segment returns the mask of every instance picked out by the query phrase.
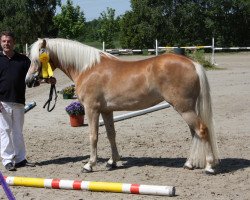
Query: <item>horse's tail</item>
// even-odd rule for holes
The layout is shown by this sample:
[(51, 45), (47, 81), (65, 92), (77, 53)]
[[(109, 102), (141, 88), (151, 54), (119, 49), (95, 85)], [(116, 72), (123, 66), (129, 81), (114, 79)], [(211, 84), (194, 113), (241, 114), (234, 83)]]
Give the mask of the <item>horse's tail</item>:
[[(197, 74), (198, 74), (200, 82), (200, 92), (196, 105), (196, 111), (198, 115), (201, 119), (206, 125), (208, 129), (208, 134), (212, 152), (214, 157), (215, 164), (217, 164), (219, 160), (218, 152), (218, 148), (214, 129), (214, 125), (212, 107), (212, 103), (210, 93), (210, 88), (206, 73), (203, 67), (199, 64), (195, 62), (194, 63)], [(193, 155), (193, 161), (197, 167), (205, 167), (206, 163), (206, 159), (205, 161), (206, 155), (205, 157), (208, 146), (199, 138), (194, 136), (193, 141), (194, 139), (193, 144), (191, 152), (191, 155)]]

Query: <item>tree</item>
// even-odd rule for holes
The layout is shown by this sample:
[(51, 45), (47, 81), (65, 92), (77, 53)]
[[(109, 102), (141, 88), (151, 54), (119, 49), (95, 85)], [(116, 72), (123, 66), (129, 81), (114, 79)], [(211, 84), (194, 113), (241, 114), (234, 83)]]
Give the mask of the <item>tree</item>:
[(100, 42), (105, 41), (105, 44), (106, 48), (113, 48), (114, 46), (113, 41), (116, 34), (119, 30), (119, 28), (117, 20), (115, 18), (115, 9), (109, 8), (107, 8), (106, 12), (102, 12), (101, 15), (101, 17), (99, 17), (99, 25), (98, 33)]
[(85, 27), (85, 41), (91, 42), (94, 41), (98, 41), (99, 39), (98, 31), (96, 30), (99, 30), (100, 24), (100, 20), (96, 19), (93, 20), (88, 22), (86, 22)]
[(82, 37), (84, 34), (85, 19), (84, 14), (81, 10), (80, 12), (80, 7), (78, 6), (74, 7), (73, 4), (72, 0), (67, 0), (66, 5), (62, 5), (61, 8), (61, 13), (55, 16), (53, 20), (55, 25), (58, 29), (59, 30), (58, 35), (60, 37), (68, 38), (73, 39), (77, 39), (78, 37)]
[[(249, 22), (250, 10), (250, 0), (139, 0), (131, 0), (131, 6), (132, 10), (127, 12), (122, 16), (115, 18), (115, 10), (111, 8), (107, 8), (106, 12), (102, 12), (100, 17), (90, 22), (85, 23), (84, 13), (80, 11), (80, 6), (73, 7), (72, 0), (67, 0), (66, 5), (61, 6), (60, 0), (0, 0), (0, 30), (11, 30), (16, 34), (17, 42), (17, 46), (21, 52), (26, 43), (31, 44), (39, 37), (62, 37), (84, 41), (105, 41), (107, 49), (114, 47), (114, 42), (120, 35), (120, 42), (123, 48), (154, 48), (154, 42), (157, 38), (160, 46), (169, 45), (207, 45), (211, 44), (211, 38), (214, 37), (217, 46), (249, 46), (250, 42), (250, 26)], [(56, 8), (60, 4), (62, 12), (55, 16)]]
[(24, 45), (26, 41), (22, 35), (23, 35), (23, 31), (17, 25), (21, 23), (22, 21), (24, 22), (23, 25), (24, 29), (28, 29), (28, 25), (25, 20), (26, 16), (25, 13), (21, 13), (20, 10), (25, 9), (25, 1), (21, 0), (17, 5), (17, 2), (12, 0), (3, 0), (1, 1), (0, 2), (0, 13), (1, 18), (0, 23), (0, 29), (3, 30), (9, 30), (14, 32), (16, 36), (17, 46), (18, 49), (20, 49), (20, 43), (24, 43)]
[(171, 36), (170, 32), (173, 32), (173, 28), (172, 23), (169, 19), (171, 12), (172, 5), (172, 1), (166, 0), (143, 0), (139, 1), (135, 0), (131, 0), (131, 6), (132, 10), (125, 13), (121, 20), (120, 27), (121, 25), (121, 38), (120, 36), (121, 43), (124, 48), (153, 48), (155, 39), (157, 39), (163, 43), (168, 40)]
[(53, 22), (53, 18), (55, 14), (57, 5), (60, 5), (60, 0), (27, 0), (26, 8), (27, 10), (27, 15), (29, 16), (30, 22), (30, 32), (31, 30), (35, 37), (36, 40), (37, 38), (38, 37), (55, 37), (57, 34), (57, 30), (54, 25)]
[(139, 1), (135, 0), (131, 0), (131, 6), (132, 10), (125, 13), (121, 20), (121, 42), (122, 46), (128, 48), (128, 47), (135, 48), (150, 48), (154, 47), (154, 39), (162, 39), (167, 36), (166, 33), (173, 27), (168, 22), (168, 15), (169, 15), (168, 11), (169, 7), (172, 1), (160, 0), (145, 0)]
[(0, 24), (0, 30), (10, 30), (14, 32), (16, 36), (18, 50), (23, 51), (25, 44), (26, 43), (30, 44), (34, 42), (38, 37), (48, 37), (57, 35), (55, 28), (54, 30), (53, 25), (52, 19), (55, 13), (56, 7), (60, 2), (60, 0), (0, 0), (0, 15), (1, 19)]
[(207, 11), (206, 9), (207, 18), (210, 22), (212, 36), (216, 37), (215, 38), (216, 44), (220, 46), (233, 46), (235, 45), (240, 46), (249, 46), (250, 42), (250, 36), (249, 38), (250, 32), (250, 0), (211, 0), (207, 2)]
[(214, 37), (217, 45), (228, 46), (239, 45), (244, 46), (248, 46), (250, 42), (249, 35), (250, 35), (249, 30), (250, 0), (164, 0), (143, 0), (139, 1), (135, 0), (131, 0), (131, 11), (125, 13), (121, 21), (121, 42), (123, 47), (142, 48), (150, 48), (154, 45), (154, 40), (158, 39), (159, 43), (163, 45), (176, 45), (180, 46), (185, 45), (204, 45), (211, 44), (211, 38)]

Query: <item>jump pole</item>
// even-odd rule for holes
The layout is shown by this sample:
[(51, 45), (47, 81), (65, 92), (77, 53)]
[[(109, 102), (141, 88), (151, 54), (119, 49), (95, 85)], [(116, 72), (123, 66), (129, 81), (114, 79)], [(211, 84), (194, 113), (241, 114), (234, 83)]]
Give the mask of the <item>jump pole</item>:
[(27, 103), (24, 108), (26, 114), (26, 112), (27, 112), (36, 106), (36, 102), (34, 101), (30, 101), (32, 102)]
[(127, 183), (105, 182), (100, 182), (82, 181), (72, 180), (50, 179), (37, 178), (25, 177), (13, 177), (9, 176), (5, 177), (6, 183), (11, 186), (19, 186), (30, 187), (43, 188), (60, 189), (83, 190), (93, 191), (98, 192), (105, 192), (122, 193), (139, 194), (148, 195), (171, 196), (175, 196), (175, 186), (167, 186), (149, 185), (131, 184)]
[[(169, 108), (170, 106), (170, 104), (169, 103), (165, 103), (163, 104), (159, 104), (155, 106), (142, 110), (132, 112), (124, 114), (117, 116), (114, 117), (114, 122), (120, 121), (130, 118), (135, 117), (141, 115), (142, 115), (156, 111), (166, 108)], [(99, 121), (99, 126), (100, 126), (104, 125), (104, 121), (102, 120)]]
[(9, 188), (5, 180), (5, 178), (2, 174), (0, 170), (0, 185), (2, 185), (2, 187), (8, 199), (9, 200), (16, 200), (13, 194)]

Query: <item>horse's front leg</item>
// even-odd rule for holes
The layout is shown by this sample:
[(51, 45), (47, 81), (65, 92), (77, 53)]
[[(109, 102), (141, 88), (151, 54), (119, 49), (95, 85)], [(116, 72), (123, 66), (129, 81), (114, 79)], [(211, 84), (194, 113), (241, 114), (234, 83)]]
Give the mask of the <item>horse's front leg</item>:
[(116, 162), (120, 160), (120, 157), (117, 149), (116, 142), (116, 134), (114, 126), (113, 116), (113, 112), (108, 112), (110, 113), (102, 113), (102, 115), (104, 122), (107, 133), (107, 134), (111, 147), (112, 154), (110, 159), (108, 160), (107, 167), (110, 169), (116, 168), (117, 167)]
[(96, 165), (97, 157), (97, 149), (98, 135), (99, 121), (99, 117), (100, 113), (99, 113), (95, 110), (91, 110), (87, 108), (85, 108), (85, 111), (87, 115), (88, 119), (90, 141), (90, 158), (87, 164), (84, 165), (83, 173), (84, 172), (91, 172), (93, 171), (92, 167)]

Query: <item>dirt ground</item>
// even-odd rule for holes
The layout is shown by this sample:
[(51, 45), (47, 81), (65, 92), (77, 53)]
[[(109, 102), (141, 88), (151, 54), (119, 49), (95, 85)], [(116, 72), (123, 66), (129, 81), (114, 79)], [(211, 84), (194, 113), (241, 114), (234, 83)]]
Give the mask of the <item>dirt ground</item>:
[[(201, 169), (196, 169), (191, 171), (183, 169), (183, 165), (189, 153), (191, 142), (191, 136), (188, 128), (181, 117), (171, 107), (163, 110), (115, 123), (117, 134), (117, 143), (122, 159), (118, 164), (118, 169), (108, 172), (105, 167), (107, 161), (110, 156), (110, 148), (104, 127), (100, 126), (98, 149), (98, 163), (93, 173), (81, 173), (83, 166), (89, 159), (89, 141), (87, 125), (80, 127), (74, 128), (69, 125), (69, 117), (65, 111), (65, 107), (74, 100), (65, 100), (59, 95), (55, 110), (50, 113), (42, 108), (49, 95), (49, 84), (27, 90), (27, 102), (36, 101), (37, 106), (25, 114), (24, 134), (27, 148), (27, 159), (38, 164), (33, 168), (20, 168), (15, 172), (7, 172), (1, 164), (0, 169), (4, 176), (19, 176), (41, 178), (54, 178), (70, 180), (101, 181), (172, 186), (176, 186), (176, 197), (169, 197), (113, 193), (67, 190), (60, 190), (11, 186), (10, 188), (17, 200), (40, 200), (44, 199), (53, 200), (107, 199), (111, 200), (124, 199), (172, 199), (179, 200), (184, 199), (201, 200), (216, 199), (223, 200), (238, 199), (245, 200), (250, 199), (250, 78), (250, 52), (245, 53), (216, 54), (215, 60), (220, 69), (207, 72), (211, 87), (215, 123), (221, 160), (217, 175), (211, 176), (205, 175)], [(56, 71), (55, 75), (58, 81), (57, 90), (64, 88), (72, 83), (61, 71)], [(134, 57), (124, 56), (120, 59), (132, 60), (146, 58), (141, 56)], [(0, 199), (7, 199), (1, 187), (0, 188)]]

